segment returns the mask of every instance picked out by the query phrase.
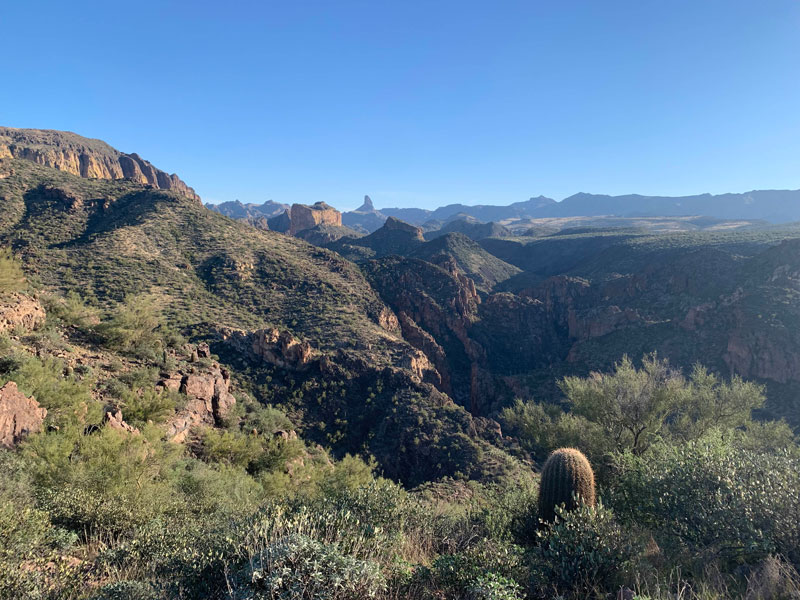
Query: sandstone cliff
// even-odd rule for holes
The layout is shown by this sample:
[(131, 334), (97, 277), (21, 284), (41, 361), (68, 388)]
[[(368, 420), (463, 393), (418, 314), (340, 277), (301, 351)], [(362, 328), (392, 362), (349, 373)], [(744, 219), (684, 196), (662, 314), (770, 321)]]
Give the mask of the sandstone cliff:
[(342, 222), (341, 213), (323, 202), (318, 202), (311, 206), (299, 204), (292, 205), (290, 212), (290, 235), (295, 235), (301, 231), (313, 228), (319, 225), (326, 225), (341, 226)]
[(159, 189), (170, 190), (199, 201), (200, 197), (175, 174), (169, 174), (157, 168), (136, 154), (128, 154), (120, 152), (102, 141), (83, 137), (73, 133), (50, 130), (20, 129), (0, 127), (0, 158), (10, 158), (26, 160), (85, 178), (106, 179), (114, 180), (127, 179)]

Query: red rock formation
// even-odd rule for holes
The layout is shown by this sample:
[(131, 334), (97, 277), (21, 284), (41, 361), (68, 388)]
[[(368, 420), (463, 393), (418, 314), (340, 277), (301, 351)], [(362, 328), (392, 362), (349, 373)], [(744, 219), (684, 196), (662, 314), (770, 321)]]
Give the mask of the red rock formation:
[(222, 339), (241, 352), (252, 355), (271, 365), (296, 370), (306, 370), (319, 354), (308, 342), (299, 340), (286, 330), (281, 331), (276, 328), (267, 328), (250, 332), (225, 328), (220, 331)]
[(0, 332), (5, 331), (11, 331), (19, 327), (29, 331), (44, 323), (46, 316), (45, 310), (37, 300), (24, 294), (14, 293), (6, 296), (0, 299)]
[(139, 435), (139, 431), (137, 428), (133, 427), (124, 421), (121, 410), (116, 410), (115, 412), (107, 411), (104, 417), (104, 423), (112, 429), (135, 435)]
[(212, 426), (221, 422), (235, 403), (235, 398), (229, 391), (230, 378), (228, 372), (217, 365), (213, 365), (207, 372), (200, 372), (176, 373), (162, 379), (158, 385), (167, 389), (180, 392), (188, 397), (185, 407), (167, 423), (167, 436), (171, 441), (179, 443), (184, 441), (193, 427), (201, 425)]
[(321, 224), (342, 226), (341, 213), (323, 202), (318, 202), (311, 206), (296, 204), (292, 205), (290, 212), (290, 228), (289, 233), (293, 236), (300, 232), (317, 226)]
[(19, 391), (15, 382), (9, 380), (0, 390), (0, 446), (12, 448), (23, 438), (30, 433), (41, 431), (47, 412), (45, 408), (41, 407), (33, 397), (27, 398)]
[(171, 190), (198, 201), (200, 197), (175, 174), (169, 174), (156, 168), (150, 163), (134, 153), (130, 154), (121, 153), (102, 141), (85, 138), (72, 133), (50, 130), (20, 129), (0, 127), (0, 159), (5, 157), (25, 160), (73, 174), (85, 178), (108, 179), (112, 180), (127, 179), (159, 189)]

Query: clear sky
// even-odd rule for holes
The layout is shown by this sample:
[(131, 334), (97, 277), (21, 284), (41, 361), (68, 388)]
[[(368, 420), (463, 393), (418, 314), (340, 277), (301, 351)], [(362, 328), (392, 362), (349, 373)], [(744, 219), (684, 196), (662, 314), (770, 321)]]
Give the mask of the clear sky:
[(273, 1), (139, 0), (135, 2), (40, 0), (7, 0), (0, 4), (3, 67), (0, 79), (0, 125), (68, 130), (105, 140), (122, 151), (137, 152), (160, 168), (177, 173), (207, 200), (310, 202), (324, 200), (342, 209), (355, 208), (368, 193), (378, 206), (436, 206), (454, 202), (504, 204), (541, 194), (560, 199), (577, 192), (662, 194), (667, 195), (800, 187), (800, 0), (458, 0)]

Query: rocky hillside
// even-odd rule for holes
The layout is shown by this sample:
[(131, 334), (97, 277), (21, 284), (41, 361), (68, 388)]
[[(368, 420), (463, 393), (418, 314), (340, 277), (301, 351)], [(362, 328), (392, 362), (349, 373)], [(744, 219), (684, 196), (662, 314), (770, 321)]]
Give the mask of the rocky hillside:
[(10, 158), (26, 160), (84, 178), (115, 180), (126, 179), (158, 189), (170, 190), (199, 202), (200, 197), (175, 174), (169, 174), (155, 167), (135, 153), (131, 154), (122, 153), (100, 140), (85, 138), (74, 133), (50, 130), (24, 129), (0, 127), (0, 158)]
[(156, 298), (169, 323), (194, 342), (207, 342), (234, 379), (259, 402), (282, 406), (308, 441), (328, 446), (336, 457), (356, 453), (375, 457), (383, 474), (413, 484), (457, 473), (468, 478), (493, 478), (514, 467), (514, 461), (495, 445), (500, 439), (443, 392), (442, 377), (425, 354), (404, 340), (397, 317), (369, 284), (358, 267), (334, 253), (285, 234), (259, 230), (206, 209), (199, 202), (170, 190), (157, 190), (130, 180), (85, 179), (35, 162), (8, 158), (2, 161), (8, 175), (0, 181), (0, 246), (10, 246), (23, 263), (29, 278), (44, 290), (61, 294), (76, 292), (93, 306), (104, 309), (133, 296), (146, 294)]

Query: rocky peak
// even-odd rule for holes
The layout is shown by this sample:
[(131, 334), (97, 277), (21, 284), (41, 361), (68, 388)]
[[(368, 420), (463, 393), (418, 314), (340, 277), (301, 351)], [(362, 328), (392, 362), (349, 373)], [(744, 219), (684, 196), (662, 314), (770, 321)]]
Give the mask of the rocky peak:
[(382, 228), (387, 231), (399, 231), (410, 234), (415, 240), (424, 241), (423, 233), (421, 228), (407, 223), (394, 217), (388, 217)]
[(318, 202), (311, 206), (299, 204), (293, 204), (289, 212), (290, 224), (289, 234), (294, 235), (300, 231), (313, 228), (322, 224), (341, 226), (342, 222), (341, 213), (324, 202)]
[(175, 174), (169, 174), (155, 167), (135, 153), (130, 154), (122, 153), (101, 140), (86, 138), (73, 133), (52, 130), (20, 129), (0, 127), (0, 158), (9, 158), (26, 160), (85, 178), (117, 180), (126, 179), (158, 189), (171, 190), (195, 200), (200, 201), (200, 197)]
[(368, 195), (365, 195), (363, 204), (358, 208), (357, 208), (355, 212), (371, 212), (375, 211), (373, 203), (371, 199)]

